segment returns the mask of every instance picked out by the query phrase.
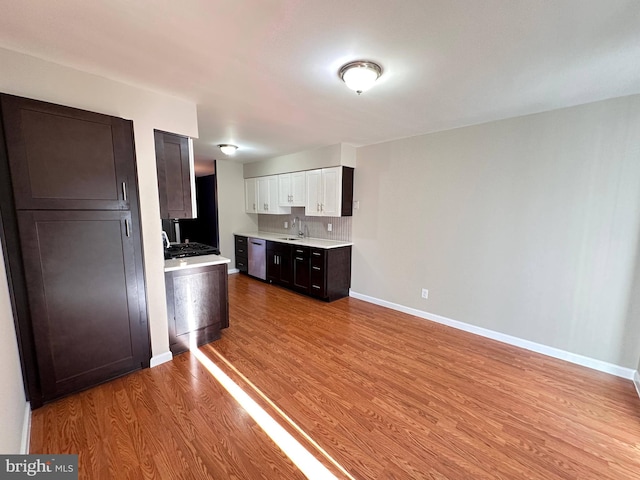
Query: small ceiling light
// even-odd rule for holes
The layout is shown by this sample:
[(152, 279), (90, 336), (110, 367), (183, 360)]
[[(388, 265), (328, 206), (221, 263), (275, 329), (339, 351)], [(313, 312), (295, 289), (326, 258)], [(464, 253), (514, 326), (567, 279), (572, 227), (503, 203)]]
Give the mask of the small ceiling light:
[(359, 95), (373, 86), (382, 73), (382, 68), (376, 63), (369, 61), (360, 60), (348, 63), (342, 66), (338, 72), (340, 77), (345, 83), (347, 87), (355, 91)]
[(220, 144), (218, 146), (222, 152), (226, 155), (231, 156), (235, 154), (238, 148), (236, 145), (226, 144)]

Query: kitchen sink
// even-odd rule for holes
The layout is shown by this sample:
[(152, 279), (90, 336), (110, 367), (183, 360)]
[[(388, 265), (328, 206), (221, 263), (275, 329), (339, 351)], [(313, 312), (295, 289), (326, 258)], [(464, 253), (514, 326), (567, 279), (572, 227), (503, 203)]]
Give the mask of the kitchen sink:
[(297, 237), (296, 237), (282, 237), (278, 238), (281, 240), (296, 241), (301, 239)]

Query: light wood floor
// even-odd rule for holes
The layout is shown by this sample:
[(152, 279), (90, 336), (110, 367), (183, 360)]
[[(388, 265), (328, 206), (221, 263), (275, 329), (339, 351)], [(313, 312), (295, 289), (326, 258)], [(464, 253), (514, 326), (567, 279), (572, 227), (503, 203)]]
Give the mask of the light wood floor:
[[(201, 350), (328, 467), (339, 478), (349, 478), (312, 444), (282, 419), (285, 413), (355, 479), (640, 479), (640, 402), (630, 381), (593, 371), (349, 298), (326, 304), (238, 275), (230, 276), (230, 325), (221, 338)], [(190, 352), (158, 367), (144, 370), (43, 407), (32, 414), (31, 453), (79, 453), (81, 478), (278, 479), (306, 478)], [(274, 404), (257, 395), (247, 380), (264, 393)]]

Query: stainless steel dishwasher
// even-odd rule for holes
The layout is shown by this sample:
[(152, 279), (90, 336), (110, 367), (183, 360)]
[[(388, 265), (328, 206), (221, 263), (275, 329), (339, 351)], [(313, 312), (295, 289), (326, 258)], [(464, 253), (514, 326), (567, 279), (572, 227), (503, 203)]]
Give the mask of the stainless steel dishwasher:
[(248, 242), (248, 274), (259, 279), (266, 280), (266, 240), (249, 237)]

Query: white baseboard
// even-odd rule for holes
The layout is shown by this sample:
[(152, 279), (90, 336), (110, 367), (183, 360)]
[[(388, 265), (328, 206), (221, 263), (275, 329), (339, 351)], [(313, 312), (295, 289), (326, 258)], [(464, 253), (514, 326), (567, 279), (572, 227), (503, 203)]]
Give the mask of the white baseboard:
[(167, 362), (171, 361), (173, 357), (171, 352), (169, 350), (168, 352), (161, 353), (163, 354), (153, 356), (150, 361), (150, 367), (152, 368)]
[(30, 443), (31, 423), (31, 411), (30, 402), (26, 402), (24, 414), (22, 434), (21, 441), (20, 450), (20, 454), (29, 454)]
[(636, 370), (634, 373), (633, 378), (633, 382), (635, 386), (638, 396), (640, 397), (640, 373)]
[(238, 270), (240, 269), (235, 268), (232, 268), (228, 269), (228, 274), (232, 274), (241, 272)]
[[(631, 369), (581, 355), (498, 332), (441, 316), (390, 302), (355, 292), (350, 290), (351, 297), (418, 317), (505, 343), (566, 361), (627, 379), (633, 379), (635, 371)], [(640, 387), (640, 383), (635, 386)]]

